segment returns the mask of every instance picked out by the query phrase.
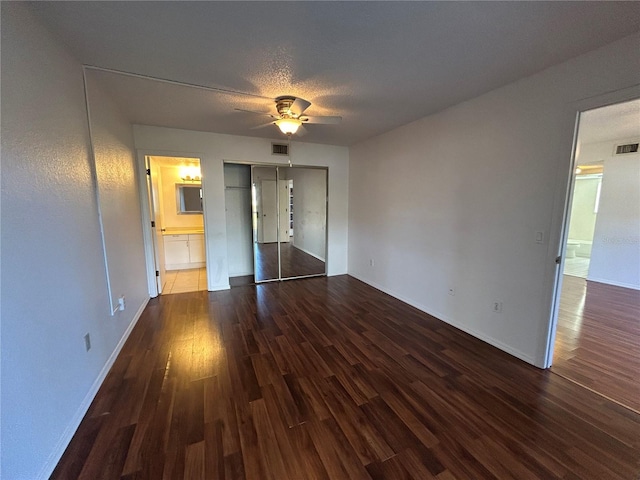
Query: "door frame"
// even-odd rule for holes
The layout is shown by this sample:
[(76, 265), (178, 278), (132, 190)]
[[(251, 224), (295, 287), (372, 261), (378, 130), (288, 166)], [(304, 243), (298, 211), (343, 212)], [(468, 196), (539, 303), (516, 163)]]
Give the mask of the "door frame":
[[(138, 175), (138, 186), (141, 210), (142, 229), (147, 277), (148, 291), (151, 298), (157, 297), (160, 293), (157, 286), (156, 275), (156, 260), (155, 253), (157, 250), (156, 239), (154, 233), (154, 229), (151, 225), (150, 213), (151, 209), (147, 179), (146, 167), (146, 156), (171, 157), (177, 157), (198, 159), (201, 167), (201, 172), (203, 171), (202, 165), (204, 154), (198, 152), (172, 151), (144, 149), (136, 149), (136, 159)], [(203, 192), (203, 216), (205, 247), (205, 261), (207, 269), (207, 277), (208, 289), (211, 290), (211, 282), (209, 276), (208, 260), (210, 257), (207, 236), (205, 180), (205, 174), (201, 173), (201, 185)]]
[[(570, 216), (574, 190), (574, 173), (576, 166), (576, 154), (580, 121), (580, 117), (583, 112), (624, 102), (640, 98), (640, 83), (629, 87), (573, 102), (570, 107), (575, 111), (575, 121), (571, 154), (568, 164), (563, 168), (564, 178), (563, 186), (564, 200), (562, 211), (557, 218), (561, 217), (560, 230), (557, 242), (549, 247), (555, 246), (554, 262), (555, 262), (555, 272), (549, 288), (551, 299), (551, 305), (548, 320), (544, 361), (542, 367), (547, 368), (552, 366), (560, 301), (561, 297), (566, 248), (566, 244), (568, 237)], [(568, 171), (564, 169), (568, 167)]]

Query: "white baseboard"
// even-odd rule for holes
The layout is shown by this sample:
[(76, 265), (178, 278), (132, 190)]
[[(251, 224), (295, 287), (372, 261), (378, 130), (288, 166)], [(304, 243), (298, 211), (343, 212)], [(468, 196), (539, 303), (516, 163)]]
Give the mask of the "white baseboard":
[(292, 244), (293, 247), (315, 258), (323, 262), (325, 262), (325, 258), (319, 256), (305, 249), (295, 245), (296, 244)]
[(46, 480), (50, 477), (88, 410), (99, 389), (133, 329), (137, 323), (148, 303), (150, 299), (148, 297), (141, 305), (112, 353), (99, 373), (73, 417), (38, 475), (38, 479)]
[(586, 280), (593, 282), (601, 283), (610, 285), (637, 290), (640, 290), (640, 285), (632, 284), (621, 282), (613, 281), (608, 279), (596, 278), (588, 276)]
[(515, 357), (539, 368), (535, 361), (535, 359), (500, 341), (481, 332), (475, 330), (448, 317), (442, 313), (433, 311), (425, 306), (413, 301), (382, 286), (351, 273), (347, 274), (413, 307), (438, 319), (495, 347)]
[(194, 269), (199, 268), (206, 267), (206, 263), (204, 262), (195, 262), (193, 263), (188, 263), (170, 264), (166, 264), (165, 266), (165, 270), (168, 271), (179, 270)]
[(237, 273), (239, 272), (229, 273), (229, 277), (232, 278), (237, 277), (248, 276), (252, 276), (254, 275), (254, 271), (248, 271), (243, 273), (244, 272)]

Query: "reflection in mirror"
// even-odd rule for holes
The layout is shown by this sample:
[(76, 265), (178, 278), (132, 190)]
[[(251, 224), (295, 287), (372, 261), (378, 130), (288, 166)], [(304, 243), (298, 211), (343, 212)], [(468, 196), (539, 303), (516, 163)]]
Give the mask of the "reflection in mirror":
[(176, 184), (177, 214), (203, 214), (202, 189), (200, 184)]
[(327, 194), (327, 170), (319, 168), (284, 167), (279, 169), (279, 191), (281, 200), (281, 210), (285, 210), (287, 224), (286, 241), (281, 237), (281, 278), (286, 278), (325, 274), (326, 250)]
[(252, 166), (252, 198), (254, 257), (255, 282), (271, 280), (280, 278), (279, 271), (278, 229), (278, 214), (277, 167)]

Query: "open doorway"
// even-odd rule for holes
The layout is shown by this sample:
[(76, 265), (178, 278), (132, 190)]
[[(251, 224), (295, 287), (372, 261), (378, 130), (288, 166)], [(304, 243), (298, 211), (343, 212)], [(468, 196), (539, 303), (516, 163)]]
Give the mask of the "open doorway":
[(640, 99), (581, 112), (580, 117), (575, 156), (575, 166), (564, 238), (561, 277), (558, 282), (558, 302), (553, 360), (551, 371), (588, 388), (635, 411), (640, 413), (640, 151)]
[(157, 291), (161, 295), (207, 290), (207, 280), (204, 235), (203, 197), (199, 158), (159, 156), (145, 156), (147, 171), (147, 184), (152, 232)]
[(599, 206), (602, 183), (603, 164), (600, 160), (593, 163), (583, 162), (576, 167), (574, 174), (573, 192), (568, 235), (565, 250), (564, 274), (585, 279), (588, 277), (594, 233)]

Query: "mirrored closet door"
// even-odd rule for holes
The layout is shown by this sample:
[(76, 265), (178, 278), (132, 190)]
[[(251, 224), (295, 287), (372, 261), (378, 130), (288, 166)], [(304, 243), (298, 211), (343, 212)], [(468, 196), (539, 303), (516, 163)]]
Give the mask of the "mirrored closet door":
[(326, 275), (327, 225), (327, 168), (296, 167), (252, 166), (252, 213), (255, 279), (256, 283), (278, 280), (322, 275)]

